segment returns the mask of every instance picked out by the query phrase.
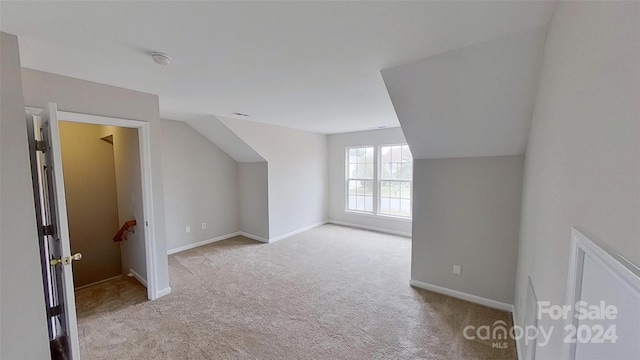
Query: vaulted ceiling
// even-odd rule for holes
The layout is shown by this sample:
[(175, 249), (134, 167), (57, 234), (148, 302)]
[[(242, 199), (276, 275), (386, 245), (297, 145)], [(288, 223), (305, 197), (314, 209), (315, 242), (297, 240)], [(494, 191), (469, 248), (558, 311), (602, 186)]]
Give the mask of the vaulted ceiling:
[(267, 161), (248, 144), (215, 116), (210, 115), (189, 121), (188, 124), (193, 128), (215, 144), (237, 162), (262, 162)]
[[(189, 121), (212, 115), (230, 118), (235, 111), (248, 114), (250, 120), (321, 133), (335, 133), (398, 126), (398, 119), (381, 74), (381, 69), (391, 69), (423, 59), (434, 58), (416, 73), (425, 73), (418, 79), (426, 83), (441, 84), (447, 80), (446, 70), (453, 78), (457, 71), (453, 65), (436, 65), (448, 61), (445, 54), (515, 34), (530, 31), (547, 24), (553, 10), (554, 1), (386, 2), (22, 2), (1, 1), (0, 6), (0, 30), (19, 36), (22, 66), (30, 68), (160, 95), (161, 117)], [(155, 65), (148, 55), (152, 50), (168, 53), (175, 60), (168, 66)], [(499, 137), (521, 136), (521, 127), (515, 126), (513, 131), (498, 132)], [(453, 106), (464, 107), (468, 95), (463, 93)], [(428, 116), (441, 116), (441, 108), (431, 111)], [(472, 77), (473, 81), (491, 81), (485, 77)], [(456, 113), (469, 113), (478, 109), (471, 107)], [(438, 102), (442, 94), (437, 94), (428, 104)], [(504, 49), (503, 56), (518, 56)], [(498, 129), (508, 119), (498, 119)], [(434, 95), (433, 90), (424, 88), (425, 93)], [(472, 66), (454, 57), (463, 66)], [(506, 64), (512, 72), (519, 68)], [(500, 86), (520, 86), (501, 82)], [(496, 84), (486, 83), (489, 90)], [(435, 128), (431, 126), (421, 130), (429, 131)], [(534, 40), (528, 45), (537, 46)]]
[(541, 66), (546, 28), (542, 26), (503, 37), (476, 44), (382, 71), (383, 77), (414, 158), (419, 159), (511, 155), (523, 154), (526, 148)]

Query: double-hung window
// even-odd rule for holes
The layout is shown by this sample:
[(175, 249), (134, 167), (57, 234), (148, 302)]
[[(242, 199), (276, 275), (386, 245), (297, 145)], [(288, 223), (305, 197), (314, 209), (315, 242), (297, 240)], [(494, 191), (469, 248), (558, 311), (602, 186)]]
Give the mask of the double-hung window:
[(412, 157), (408, 145), (394, 145), (392, 146), (380, 146), (380, 152), (381, 160), (379, 188), (380, 194), (379, 209), (379, 213), (387, 215), (403, 216), (410, 217), (411, 213), (412, 185)]
[(374, 147), (354, 147), (348, 149), (348, 182), (347, 180), (348, 191), (347, 208), (350, 210), (366, 212), (373, 212), (373, 195), (375, 163), (374, 152)]
[(347, 187), (346, 210), (382, 215), (404, 217), (410, 218), (412, 205), (412, 170), (413, 160), (408, 145), (404, 144), (391, 145), (350, 147), (346, 149), (346, 166), (347, 176), (346, 183)]

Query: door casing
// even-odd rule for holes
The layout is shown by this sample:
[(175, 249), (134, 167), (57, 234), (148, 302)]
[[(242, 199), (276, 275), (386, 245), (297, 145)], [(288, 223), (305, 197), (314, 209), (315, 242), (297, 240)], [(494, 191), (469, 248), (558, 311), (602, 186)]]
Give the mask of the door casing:
[[(130, 128), (138, 129), (140, 163), (141, 169), (144, 221), (140, 222), (145, 228), (145, 251), (147, 279), (147, 296), (149, 300), (154, 300), (166, 294), (164, 289), (162, 295), (159, 291), (157, 280), (157, 254), (155, 237), (153, 198), (151, 175), (151, 161), (150, 134), (149, 123), (144, 121), (126, 119), (109, 117), (62, 111), (58, 110), (58, 117), (61, 121)], [(34, 114), (38, 113), (43, 109), (32, 107), (26, 107), (27, 110)]]

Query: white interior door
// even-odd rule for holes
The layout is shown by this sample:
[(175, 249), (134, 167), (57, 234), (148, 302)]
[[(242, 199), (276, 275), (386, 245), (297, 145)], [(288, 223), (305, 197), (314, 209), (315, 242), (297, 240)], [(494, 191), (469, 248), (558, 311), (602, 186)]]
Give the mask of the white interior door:
[(70, 246), (61, 152), (57, 114), (57, 105), (50, 102), (38, 116), (27, 116), (27, 121), (34, 188), (34, 197), (37, 209), (38, 228), (46, 302), (49, 332), (52, 347), (58, 347), (64, 358), (76, 360), (80, 358), (72, 267), (73, 260), (79, 260), (82, 256), (78, 254), (72, 256)]

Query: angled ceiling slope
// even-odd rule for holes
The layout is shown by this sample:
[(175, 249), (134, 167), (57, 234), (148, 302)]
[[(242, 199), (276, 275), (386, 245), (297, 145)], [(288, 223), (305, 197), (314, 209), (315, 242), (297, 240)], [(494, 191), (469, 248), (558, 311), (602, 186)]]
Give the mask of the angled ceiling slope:
[(437, 55), (415, 62), (383, 70), (382, 75), (403, 130), (414, 157), (418, 159), (487, 156), (523, 154), (526, 147), (540, 69), (546, 26), (538, 27), (500, 38)]
[[(250, 114), (253, 121), (308, 131), (328, 134), (372, 129), (380, 126), (395, 127), (399, 124), (380, 74), (380, 70), (493, 39), (547, 23), (556, 0), (538, 1), (163, 1), (0, 1), (0, 30), (19, 36), (21, 61), (23, 67), (159, 95), (161, 118), (188, 121), (206, 114), (227, 117), (236, 112)], [(159, 50), (174, 58), (169, 66), (155, 65), (148, 54)]]
[(225, 125), (213, 115), (210, 115), (193, 120), (187, 122), (190, 126), (200, 133), (212, 142), (230, 156), (237, 162), (263, 162), (266, 160)]

